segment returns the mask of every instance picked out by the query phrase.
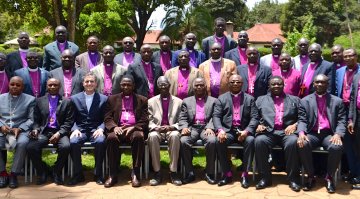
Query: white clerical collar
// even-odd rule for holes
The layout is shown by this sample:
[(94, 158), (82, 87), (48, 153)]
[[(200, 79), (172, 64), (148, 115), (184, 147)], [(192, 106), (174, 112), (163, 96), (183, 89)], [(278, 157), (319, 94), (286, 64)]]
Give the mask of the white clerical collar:
[(69, 69), (65, 69), (64, 72), (69, 73), (71, 71)]
[(133, 52), (125, 52), (126, 55), (128, 55), (132, 53)]
[(246, 48), (239, 48), (243, 51), (246, 51)]
[(10, 94), (12, 98), (17, 98), (19, 96), (15, 95), (12, 95)]
[(0, 73), (5, 73), (5, 69), (1, 70), (0, 69)]
[(231, 93), (232, 96), (237, 97), (238, 97), (241, 92), (240, 90), (240, 92), (235, 94)]
[(321, 98), (326, 94), (321, 95), (317, 94), (316, 93), (317, 97)]
[(51, 98), (56, 98), (58, 96), (56, 95), (51, 95), (50, 94)]
[(167, 96), (166, 98), (163, 98), (161, 99), (167, 101), (168, 100)]
[(279, 55), (275, 54), (272, 55), (275, 57), (279, 57)]
[(310, 62), (310, 64), (316, 64), (316, 62)]
[(105, 66), (110, 67), (112, 65), (110, 64), (105, 64)]
[(283, 72), (288, 72), (290, 70), (280, 70)]
[(57, 41), (59, 45), (65, 45), (66, 41), (62, 43), (58, 41)]
[(204, 98), (199, 97), (199, 98), (196, 99), (200, 101)]
[(95, 52), (90, 52), (91, 55), (95, 55), (97, 53)]
[(191, 53), (194, 51), (189, 49), (188, 52)]
[(88, 94), (84, 91), (85, 96), (88, 97), (93, 97), (95, 93), (94, 91), (92, 94)]
[(277, 98), (277, 99), (281, 97), (278, 95), (276, 95), (275, 98)]
[(223, 59), (221, 57), (217, 59), (215, 59), (211, 58), (211, 61), (214, 62), (219, 62)]
[(303, 58), (307, 57), (307, 55), (301, 55), (302, 59)]
[(250, 66), (254, 66), (256, 64), (254, 63), (249, 63)]
[(167, 54), (169, 52), (165, 51), (162, 51), (163, 54)]
[(218, 39), (223, 39), (224, 37), (225, 36), (217, 37), (219, 36), (214, 36)]
[(183, 71), (187, 71), (189, 69), (187, 68), (181, 67), (180, 69)]
[(125, 95), (124, 97), (128, 99), (130, 98), (130, 95)]
[(19, 51), (22, 52), (28, 52), (29, 50), (30, 49), (25, 49), (19, 48)]
[(339, 63), (335, 65), (340, 66), (342, 65)]
[(351, 72), (354, 70), (349, 68), (348, 67), (348, 71)]
[(150, 62), (146, 62), (144, 61), (145, 64), (148, 65), (150, 64)]
[(34, 72), (38, 71), (38, 67), (37, 67), (33, 69), (28, 67), (28, 69), (30, 72)]

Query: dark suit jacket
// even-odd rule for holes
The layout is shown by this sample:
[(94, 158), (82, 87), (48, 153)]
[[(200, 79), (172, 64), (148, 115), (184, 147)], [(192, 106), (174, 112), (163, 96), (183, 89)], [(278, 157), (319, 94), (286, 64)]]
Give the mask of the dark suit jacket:
[[(82, 82), (82, 79), (84, 75), (84, 71), (82, 69), (78, 68), (73, 68), (72, 73), (72, 84), (71, 95), (72, 95), (76, 94), (84, 90)], [(64, 94), (64, 77), (63, 68), (61, 67), (50, 71), (49, 76), (49, 78), (55, 78), (61, 81), (61, 87), (59, 91), (59, 93), (62, 97)]]
[[(43, 68), (44, 68), (48, 71), (49, 71), (53, 70), (62, 66), (61, 57), (61, 53), (57, 45), (57, 42), (55, 41), (48, 44), (44, 47), (44, 53)], [(79, 53), (79, 48), (75, 43), (68, 41), (67, 41), (65, 49), (70, 49), (74, 54), (74, 60)]]
[[(179, 129), (181, 130), (184, 128), (190, 128), (193, 124), (194, 126), (194, 121), (196, 110), (196, 101), (195, 96), (191, 96), (184, 99), (181, 106), (181, 110), (179, 118)], [(209, 128), (210, 129), (214, 130), (213, 120), (212, 118), (214, 109), (214, 105), (217, 99), (210, 96), (206, 96), (205, 109), (205, 113), (206, 117), (205, 119), (206, 124), (205, 129)]]
[[(114, 58), (114, 63), (119, 64), (123, 66), (123, 61), (124, 53), (121, 53), (117, 54)], [(142, 59), (140, 54), (138, 53), (133, 52), (134, 56), (133, 63), (134, 64), (141, 62)]]
[[(57, 105), (56, 114), (56, 121), (58, 125), (58, 132), (62, 135), (60, 136), (65, 136), (69, 135), (70, 132), (74, 122), (74, 115), (73, 106), (70, 100), (68, 99), (64, 99), (63, 100), (61, 96), (59, 96), (59, 100)], [(49, 105), (48, 94), (47, 94), (42, 97), (36, 99), (36, 105), (34, 111), (34, 124), (33, 129), (35, 130), (39, 130), (40, 133), (43, 133), (44, 129), (47, 127), (48, 123), (49, 109)]]
[[(326, 94), (326, 109), (327, 116), (330, 123), (331, 131), (338, 134), (342, 137), (344, 136), (346, 129), (346, 114), (344, 106), (342, 99), (330, 94)], [(306, 133), (310, 133), (314, 126), (317, 121), (317, 115), (318, 110), (317, 105), (315, 93), (313, 93), (300, 100), (298, 129), (298, 132), (304, 131)]]
[[(218, 97), (218, 99), (215, 104), (214, 112), (213, 117), (213, 121), (216, 133), (219, 129), (223, 129), (225, 132), (230, 133), (232, 125), (233, 119), (233, 106), (232, 97), (230, 92), (226, 92)], [(255, 105), (255, 101), (253, 97), (241, 91), (240, 96), (240, 110), (241, 126), (241, 130), (247, 130), (249, 133), (254, 134), (256, 129), (259, 122), (257, 107)]]
[[(20, 53), (17, 49), (17, 51), (12, 52), (8, 54), (6, 59), (7, 62), (6, 67), (5, 69), (10, 76), (10, 77), (14, 76), (14, 72), (19, 69), (23, 68), (23, 64), (21, 58)], [(43, 59), (42, 56), (39, 55), (39, 63), (38, 67), (41, 68), (43, 63)]]
[[(334, 88), (333, 84), (335, 83), (334, 80), (333, 75), (336, 75), (332, 73), (334, 72), (334, 71), (331, 63), (325, 60), (321, 59), (318, 66), (316, 67), (312, 80), (313, 83), (313, 80), (317, 75), (322, 74), (326, 75), (329, 79), (329, 83), (328, 92), (331, 93), (335, 93), (331, 90)], [(308, 63), (304, 64), (302, 68), (301, 75), (301, 82), (303, 82), (305, 74), (306, 71), (310, 63), (309, 61)], [(308, 93), (312, 93), (315, 91), (313, 87), (313, 86), (312, 82), (310, 85), (310, 92)]]
[(74, 116), (75, 122), (73, 127), (72, 130), (74, 130), (78, 129), (80, 132), (85, 133), (92, 133), (96, 131), (96, 130), (100, 128), (105, 130), (104, 123), (105, 106), (107, 99), (108, 98), (104, 95), (100, 94), (96, 92), (94, 94), (92, 103), (90, 107), (89, 112), (87, 109), (85, 95), (83, 91), (77, 94), (72, 96), (71, 97), (71, 101), (73, 102), (74, 108)]
[[(105, 106), (105, 111), (104, 122), (106, 130), (109, 133), (113, 132), (114, 128), (119, 126), (119, 123), (120, 117), (122, 113), (122, 93), (117, 94), (109, 96)], [(136, 123), (134, 126), (137, 130), (142, 131), (146, 134), (148, 131), (148, 125), (149, 121), (148, 116), (148, 106), (147, 99), (144, 97), (140, 95), (134, 94), (133, 98), (134, 100), (133, 104), (134, 106), (133, 111), (134, 109), (135, 115)]]
[[(198, 68), (200, 64), (207, 60), (204, 53), (200, 51), (194, 50), (195, 54), (196, 61), (197, 67)], [(175, 51), (172, 56), (172, 62), (171, 60), (172, 67), (180, 66), (179, 65), (178, 58), (179, 53), (184, 50), (189, 51), (186, 48), (184, 49)]]
[[(202, 40), (202, 49), (205, 54), (206, 60), (210, 58), (210, 49), (213, 44), (215, 41), (214, 35), (212, 35)], [(224, 53), (228, 51), (237, 47), (237, 45), (236, 41), (231, 38), (232, 37), (225, 36), (225, 40), (224, 45), (225, 43), (224, 49)]]
[[(271, 78), (272, 74), (271, 68), (264, 66), (260, 65), (258, 66), (258, 70), (256, 73), (256, 78), (254, 88), (254, 96), (256, 100), (259, 96), (266, 95), (268, 91), (270, 78)], [(246, 92), (248, 89), (248, 66), (249, 65), (245, 64), (243, 65), (237, 66), (238, 74), (242, 77), (244, 82), (242, 87), (242, 91)]]
[[(149, 88), (148, 81), (142, 62), (131, 64), (130, 64), (128, 68), (127, 74), (131, 75), (134, 77), (136, 93), (143, 96), (148, 97)], [(157, 80), (159, 77), (163, 75), (162, 70), (159, 64), (152, 62), (151, 64), (154, 82), (153, 81), (154, 87), (154, 96), (155, 96), (160, 93), (159, 92), (157, 86)]]
[[(34, 94), (32, 88), (32, 83), (29, 72), (28, 68), (23, 68), (16, 70), (15, 73), (14, 72), (15, 76), (19, 76), (23, 79), (24, 83), (24, 88), (23, 92), (30, 95), (34, 96)], [(40, 78), (40, 96), (44, 96), (46, 92), (46, 86), (49, 74), (49, 72), (41, 68), (39, 68)]]
[[(160, 49), (159, 51), (155, 51), (152, 56), (152, 62), (154, 62), (160, 65), (161, 67), (160, 62), (160, 57), (161, 59), (160, 53)], [(170, 51), (170, 61), (174, 60), (173, 59), (173, 55), (174, 55), (173, 51)]]
[(245, 63), (241, 63), (240, 57), (239, 54), (237, 46), (236, 48), (230, 50), (226, 52), (225, 51), (224, 58), (225, 58), (229, 59), (235, 62), (237, 66), (243, 64), (247, 64)]
[[(275, 112), (274, 101), (272, 95), (271, 97), (271, 93), (266, 94), (268, 95), (260, 96), (256, 101), (256, 105), (258, 109), (259, 113), (260, 120), (263, 125), (267, 127), (266, 131), (269, 132), (274, 132)], [(283, 120), (283, 129), (284, 129), (288, 126), (298, 122), (298, 113), (300, 102), (300, 98), (290, 95), (286, 94), (285, 93), (283, 111), (284, 109), (283, 117), (282, 122)]]
[(356, 121), (358, 116), (357, 115), (357, 105), (358, 91), (358, 84), (360, 79), (360, 75), (359, 73), (354, 76), (354, 77), (351, 88), (350, 103), (348, 117), (348, 118), (353, 120), (354, 126), (356, 129), (360, 127), (357, 127), (357, 121)]

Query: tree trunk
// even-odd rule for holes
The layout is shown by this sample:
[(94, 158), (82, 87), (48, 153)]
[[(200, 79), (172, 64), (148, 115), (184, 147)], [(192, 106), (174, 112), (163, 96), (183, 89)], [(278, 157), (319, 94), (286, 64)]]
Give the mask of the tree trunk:
[(77, 1), (79, 0), (68, 0), (68, 21), (67, 19), (68, 24), (67, 28), (69, 35), (69, 39), (70, 41), (74, 41), (75, 39), (76, 22), (77, 20), (76, 15)]

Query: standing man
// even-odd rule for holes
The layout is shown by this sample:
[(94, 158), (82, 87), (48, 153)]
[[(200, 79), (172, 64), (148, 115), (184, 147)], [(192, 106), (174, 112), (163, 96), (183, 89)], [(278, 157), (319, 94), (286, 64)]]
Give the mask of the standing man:
[(244, 188), (249, 188), (248, 173), (252, 167), (252, 162), (254, 154), (254, 136), (256, 128), (258, 124), (258, 114), (254, 99), (252, 96), (245, 93), (241, 90), (244, 81), (240, 75), (232, 75), (229, 80), (228, 86), (230, 91), (220, 95), (215, 104), (213, 118), (214, 126), (217, 133), (217, 143), (216, 141), (217, 154), (223, 174), (222, 179), (218, 182), (218, 186), (226, 185), (232, 181), (232, 177), (231, 164), (227, 154), (227, 146), (235, 142), (241, 143), (244, 147), (242, 164), (244, 165), (244, 171), (241, 176), (241, 186)]
[(7, 93), (9, 90), (9, 84), (10, 74), (7, 70), (7, 64), (6, 55), (2, 53), (0, 53), (0, 83), (1, 87), (0, 90), (0, 94)]
[(261, 179), (256, 186), (256, 189), (262, 189), (272, 185), (271, 174), (271, 167), (268, 161), (271, 150), (275, 145), (279, 145), (283, 147), (285, 153), (286, 169), (289, 182), (289, 187), (296, 192), (300, 191), (299, 178), (299, 165), (297, 149), (297, 131), (298, 113), (300, 100), (298, 97), (287, 94), (284, 91), (284, 80), (279, 76), (273, 76), (270, 81), (270, 91), (272, 92), (260, 97), (256, 100), (256, 105), (258, 109), (261, 123), (257, 128), (257, 134), (255, 140), (255, 150), (256, 164), (261, 177)]
[(24, 165), (26, 153), (26, 146), (29, 141), (28, 133), (30, 132), (34, 122), (34, 113), (35, 99), (34, 97), (23, 93), (24, 84), (22, 78), (15, 76), (10, 79), (9, 86), (9, 92), (0, 95), (0, 144), (0, 148), (5, 148), (8, 150), (15, 150), (13, 161), (11, 168), (11, 173), (8, 175), (6, 171), (6, 158), (1, 156), (4, 154), (0, 152), (0, 169), (1, 177), (3, 181), (0, 183), (0, 187), (5, 187), (9, 184), (9, 188), (17, 188), (18, 184), (17, 175), (21, 173)]
[(193, 155), (191, 146), (200, 138), (205, 146), (206, 161), (205, 176), (205, 180), (210, 184), (217, 184), (214, 179), (216, 148), (215, 149), (216, 139), (212, 117), (214, 106), (216, 100), (217, 99), (207, 95), (206, 90), (206, 81), (202, 78), (196, 78), (193, 83), (194, 91), (195, 95), (184, 99), (181, 108), (179, 123), (179, 127), (181, 131), (181, 154), (185, 167), (185, 177), (182, 181), (183, 184), (187, 184), (194, 181), (195, 179), (194, 169), (192, 163)]
[(144, 44), (141, 48), (140, 50), (141, 60), (140, 62), (129, 65), (128, 72), (126, 72), (134, 77), (135, 85), (135, 90), (137, 94), (150, 98), (158, 94), (158, 90), (157, 85), (156, 83), (158, 78), (163, 75), (161, 67), (157, 64), (153, 62), (151, 62), (152, 54), (153, 54), (151, 46), (148, 44)]
[(334, 45), (331, 49), (331, 56), (333, 63), (333, 68), (336, 72), (337, 69), (344, 67), (342, 66), (346, 66), (343, 55), (344, 49), (341, 45)]
[(236, 66), (247, 63), (247, 58), (246, 51), (248, 47), (248, 43), (249, 39), (248, 35), (246, 31), (240, 31), (238, 35), (238, 48), (235, 48), (226, 52), (225, 53), (224, 58), (229, 59), (235, 62), (236, 64)]
[(104, 185), (102, 169), (102, 164), (104, 160), (106, 147), (105, 144), (105, 138), (104, 132), (105, 128), (104, 123), (104, 111), (107, 98), (106, 96), (96, 92), (97, 82), (96, 76), (91, 71), (85, 75), (83, 80), (84, 92), (79, 93), (71, 97), (74, 107), (74, 115), (75, 123), (71, 130), (72, 132), (70, 136), (71, 155), (74, 167), (74, 177), (67, 183), (70, 185), (75, 185), (80, 182), (84, 181), (83, 171), (81, 161), (81, 147), (86, 141), (90, 141), (95, 147), (95, 173), (94, 179), (97, 185)]
[(341, 99), (328, 93), (327, 92), (329, 78), (323, 74), (319, 74), (314, 79), (314, 83), (315, 93), (309, 95), (302, 99), (299, 111), (299, 115), (298, 130), (299, 134), (298, 143), (298, 148), (300, 159), (308, 178), (303, 188), (304, 191), (308, 191), (312, 189), (315, 184), (312, 151), (312, 149), (322, 145), (328, 152), (327, 169), (327, 174), (325, 178), (326, 182), (326, 188), (329, 193), (335, 193), (335, 185), (333, 179), (336, 170), (341, 159), (343, 148), (342, 139), (346, 130), (346, 112), (343, 103)]
[(145, 146), (144, 139), (146, 137), (145, 132), (147, 132), (148, 122), (148, 105), (146, 97), (133, 93), (135, 86), (132, 76), (125, 75), (120, 84), (122, 92), (118, 94), (110, 96), (109, 97), (106, 103), (105, 110), (104, 122), (107, 134), (106, 142), (107, 144), (107, 152), (109, 160), (109, 176), (104, 185), (107, 188), (111, 187), (117, 183), (117, 178), (120, 158), (121, 156), (119, 146), (121, 143), (126, 142), (131, 145), (133, 165), (133, 168), (131, 176), (132, 187), (141, 187), (140, 178), (140, 170)]
[(297, 48), (299, 52), (299, 55), (295, 56), (294, 59), (294, 65), (295, 69), (301, 72), (302, 71), (302, 67), (308, 62), (310, 61), (309, 58), (308, 53), (309, 43), (308, 39), (304, 38), (300, 38), (298, 42), (297, 43)]
[[(11, 77), (14, 76), (14, 72), (19, 69), (28, 67), (28, 63), (26, 59), (27, 52), (29, 51), (30, 40), (29, 36), (27, 32), (20, 32), (17, 39), (19, 46), (19, 50), (12, 52), (7, 55), (7, 71)], [(39, 56), (39, 60), (37, 68), (38, 67), (42, 68), (42, 65), (43, 61), (41, 56)]]
[(127, 72), (127, 68), (115, 63), (114, 62), (115, 51), (113, 47), (109, 45), (106, 45), (103, 49), (103, 57), (104, 61), (92, 69), (91, 70), (94, 74), (95, 75), (98, 82), (97, 83), (97, 92), (107, 96), (120, 93), (120, 81), (123, 76)]
[(117, 54), (114, 59), (114, 62), (127, 68), (130, 64), (135, 64), (141, 61), (141, 57), (139, 53), (134, 52), (134, 40), (130, 37), (125, 37), (122, 41), (122, 45), (124, 52), (122, 53)]
[(203, 51), (205, 54), (205, 60), (209, 59), (210, 55), (210, 51), (211, 47), (215, 42), (220, 43), (222, 48), (221, 57), (224, 57), (225, 52), (226, 52), (237, 47), (236, 42), (230, 37), (225, 36), (224, 32), (226, 27), (226, 22), (224, 18), (219, 17), (217, 18), (216, 18), (214, 22), (215, 22), (214, 27), (215, 25), (215, 34), (206, 38), (202, 40), (202, 47)]
[(249, 47), (246, 52), (248, 58), (248, 62), (249, 63), (238, 66), (237, 67), (238, 74), (243, 78), (243, 82), (242, 91), (253, 96), (256, 100), (258, 96), (265, 95), (266, 95), (268, 91), (269, 84), (268, 83), (271, 77), (271, 68), (263, 65), (260, 63), (259, 65), (259, 54), (258, 50), (254, 47)]
[(200, 64), (204, 62), (206, 59), (205, 54), (202, 52), (194, 49), (195, 45), (196, 45), (197, 41), (196, 35), (193, 33), (188, 33), (185, 37), (185, 42), (186, 48), (181, 50), (175, 51), (173, 56), (172, 59), (172, 67), (176, 67), (179, 66), (179, 62), (178, 57), (181, 51), (185, 50), (186, 51), (189, 53), (189, 59), (190, 57), (189, 64), (192, 67), (198, 68)]
[(182, 100), (174, 96), (169, 93), (170, 84), (166, 77), (160, 76), (157, 82), (160, 94), (148, 100), (149, 122), (149, 132), (148, 142), (152, 165), (155, 173), (154, 178), (150, 180), (150, 185), (155, 186), (160, 184), (162, 180), (162, 177), (160, 169), (160, 144), (163, 140), (167, 140), (168, 144), (168, 149), (170, 161), (170, 177), (171, 183), (178, 186), (182, 184), (182, 183), (178, 176), (177, 171), (178, 162), (180, 149), (180, 138), (179, 125), (178, 123)]
[(58, 156), (54, 166), (53, 173), (54, 183), (58, 185), (63, 185), (64, 183), (60, 173), (67, 162), (70, 151), (69, 134), (73, 125), (74, 118), (73, 107), (69, 99), (62, 98), (59, 94), (59, 90), (61, 86), (60, 81), (51, 77), (47, 82), (47, 86), (48, 94), (37, 99), (34, 114), (34, 124), (33, 129), (29, 134), (30, 141), (26, 148), (29, 156), (34, 165), (39, 177), (37, 183), (38, 185), (46, 183), (47, 179), (48, 169), (45, 162), (42, 161), (42, 148), (46, 147), (48, 143), (53, 144), (58, 147)]
[(164, 35), (159, 38), (159, 42), (160, 50), (153, 53), (152, 58), (152, 62), (153, 62), (160, 65), (162, 69), (163, 74), (172, 67), (171, 64), (173, 53), (171, 50), (171, 41), (169, 37), (165, 35)]
[(39, 63), (39, 57), (38, 53), (29, 51), (26, 56), (26, 60), (28, 64), (28, 68), (23, 68), (16, 70), (14, 74), (17, 76), (19, 76), (23, 79), (24, 83), (24, 93), (31, 95), (37, 98), (42, 96), (45, 95), (46, 91), (46, 83), (48, 78), (49, 72), (44, 69), (38, 67)]
[(44, 47), (44, 55), (43, 68), (49, 71), (53, 70), (62, 66), (62, 63), (61, 56), (64, 50), (68, 49), (72, 51), (74, 56), (74, 59), (79, 53), (79, 48), (75, 43), (68, 41), (67, 40), (68, 33), (66, 28), (61, 25), (56, 27), (55, 31), (55, 35), (56, 41), (53, 42), (48, 44)]
[(82, 79), (84, 72), (83, 70), (79, 68), (75, 68), (75, 64), (74, 55), (71, 50), (67, 49), (62, 52), (61, 59), (62, 63), (62, 67), (54, 69), (55, 70), (50, 71), (49, 76), (49, 78), (54, 78), (59, 80), (61, 85), (59, 92), (60, 95), (65, 97), (66, 98), (70, 98), (70, 96), (78, 93), (82, 91), (83, 91), (82, 80)]
[(277, 70), (273, 71), (272, 75), (275, 76), (281, 76), (284, 82), (284, 93), (289, 95), (298, 96), (300, 89), (301, 79), (301, 75), (299, 71), (292, 67), (291, 56), (287, 53), (283, 53), (280, 55), (279, 62), (279, 66), (280, 66), (279, 70)]
[(199, 71), (201, 71), (204, 76), (206, 82), (207, 88), (207, 94), (211, 96), (216, 98), (220, 95), (228, 91), (228, 85), (227, 87), (228, 81), (230, 76), (237, 73), (235, 62), (221, 57), (221, 44), (216, 42), (211, 46), (211, 50), (210, 52), (211, 58), (203, 63), (199, 67)]
[(269, 54), (264, 56), (260, 58), (260, 65), (266, 66), (270, 68), (271, 68), (272, 71), (279, 70), (279, 58), (281, 54), (283, 47), (283, 42), (280, 38), (276, 38), (272, 40), (271, 45), (272, 54)]
[(99, 45), (99, 41), (98, 37), (94, 36), (93, 36), (88, 37), (86, 44), (87, 50), (88, 51), (76, 56), (75, 63), (75, 67), (79, 67), (83, 69), (83, 70), (87, 72), (89, 71), (96, 66), (100, 64), (104, 61), (103, 58), (103, 57), (99, 51), (98, 50)]
[(189, 52), (185, 51), (187, 50), (183, 50), (178, 54), (179, 66), (173, 68), (169, 70), (165, 73), (165, 77), (169, 80), (170, 84), (170, 94), (182, 99), (186, 98), (186, 97), (194, 95), (193, 84), (194, 79), (203, 76), (201, 72), (196, 68), (192, 67), (191, 68), (189, 64), (190, 62), (190, 57)]
[(310, 62), (306, 63), (302, 68), (301, 75), (301, 85), (299, 95), (300, 99), (314, 92), (314, 88), (312, 83), (314, 79), (314, 77), (320, 74), (326, 75), (329, 79), (328, 85), (330, 86), (327, 88), (329, 93), (332, 93), (332, 84), (335, 84), (332, 80), (333, 76), (333, 70), (332, 65), (331, 63), (327, 61), (322, 59), (322, 52), (321, 47), (319, 44), (315, 43), (311, 44), (308, 50)]

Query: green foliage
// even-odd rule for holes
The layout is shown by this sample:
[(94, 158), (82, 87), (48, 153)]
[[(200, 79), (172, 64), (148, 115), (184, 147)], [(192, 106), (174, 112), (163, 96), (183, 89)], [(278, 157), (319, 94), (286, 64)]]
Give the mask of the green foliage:
[(331, 49), (329, 48), (323, 48), (322, 51), (322, 55), (323, 59), (324, 59), (331, 62), (332, 61), (331, 54)]
[(262, 48), (258, 48), (258, 50), (260, 54), (260, 56), (264, 56), (265, 55), (273, 53), (272, 52), (270, 48), (266, 48), (264, 47)]
[(343, 46), (345, 48), (350, 48), (352, 47), (358, 50), (360, 50), (360, 31), (356, 31), (358, 32), (353, 32), (352, 34), (354, 45), (353, 47), (351, 43), (350, 36), (348, 35), (342, 35), (338, 37), (335, 38), (334, 43), (335, 44), (339, 44)]
[(255, 5), (252, 10), (251, 9), (247, 16), (246, 28), (250, 28), (254, 26), (257, 23), (280, 23), (280, 19), (284, 5), (285, 4), (279, 4), (277, 0), (264, 0), (255, 4)]

